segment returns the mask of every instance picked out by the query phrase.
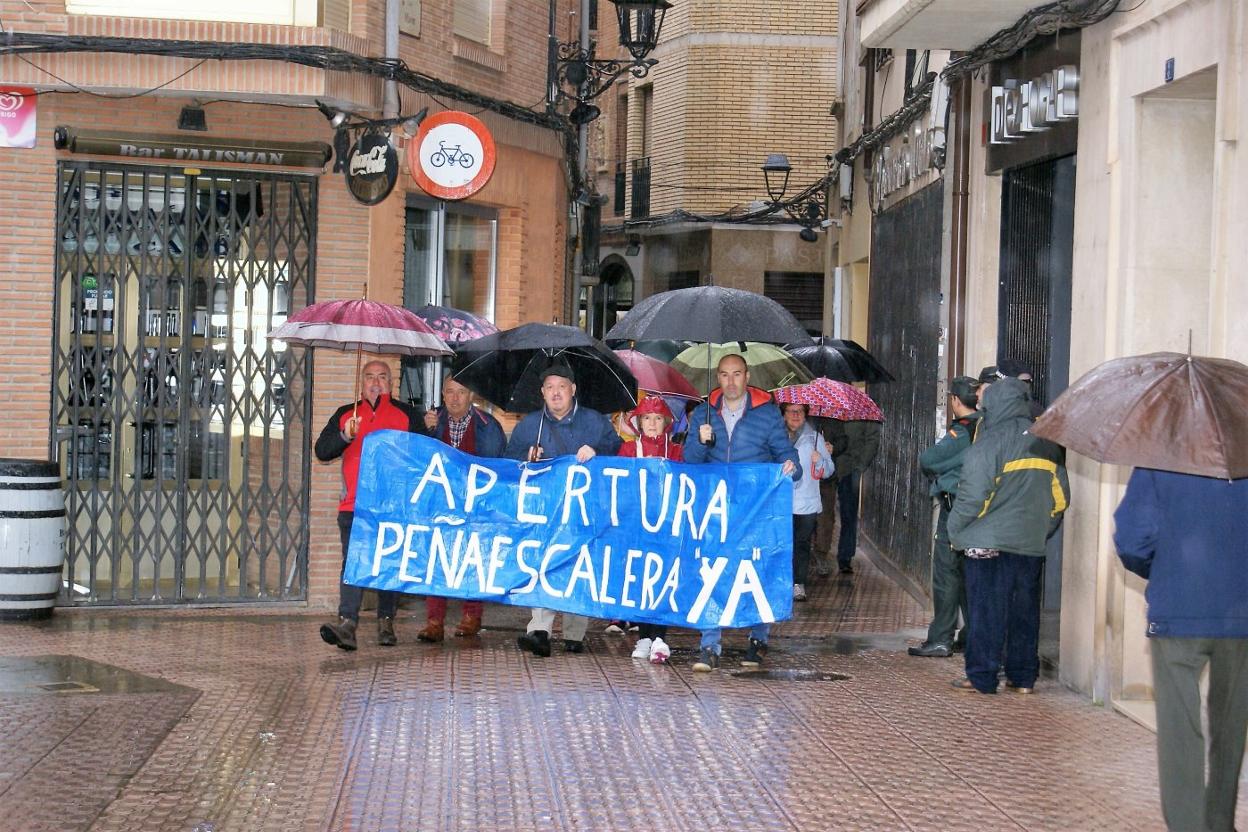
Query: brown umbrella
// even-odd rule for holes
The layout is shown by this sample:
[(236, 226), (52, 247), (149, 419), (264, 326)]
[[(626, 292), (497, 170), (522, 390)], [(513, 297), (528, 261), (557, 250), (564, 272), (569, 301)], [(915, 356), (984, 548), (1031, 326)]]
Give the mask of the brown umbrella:
[(1031, 432), (1100, 462), (1141, 467), (1229, 479), (1248, 476), (1248, 366), (1231, 360), (1163, 352), (1111, 360), (1096, 367), (1068, 389), (1036, 420)]

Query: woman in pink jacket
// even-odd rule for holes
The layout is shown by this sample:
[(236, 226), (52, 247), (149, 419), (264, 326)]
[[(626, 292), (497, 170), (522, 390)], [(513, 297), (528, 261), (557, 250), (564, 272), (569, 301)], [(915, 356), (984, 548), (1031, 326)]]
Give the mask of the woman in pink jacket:
[[(621, 445), (618, 455), (630, 457), (659, 457), (678, 462), (683, 461), (683, 447), (672, 440), (670, 432), (673, 419), (672, 413), (661, 397), (656, 395), (644, 399), (632, 412), (629, 418), (637, 438)], [(670, 648), (664, 640), (667, 627), (663, 625), (639, 623), (639, 638), (631, 658), (646, 659), (655, 664), (665, 663), (670, 655)]]

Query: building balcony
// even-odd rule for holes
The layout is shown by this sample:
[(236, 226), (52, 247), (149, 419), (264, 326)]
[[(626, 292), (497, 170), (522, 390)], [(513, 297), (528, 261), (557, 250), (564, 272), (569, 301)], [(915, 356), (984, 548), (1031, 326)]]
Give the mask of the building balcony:
[(969, 50), (982, 43), (998, 31), (1011, 25), (1030, 9), (1041, 4), (1033, 0), (861, 0), (855, 8), (859, 18), (861, 44), (868, 48)]
[(631, 207), (630, 218), (639, 219), (648, 217), (650, 213), (650, 195), (651, 173), (650, 158), (646, 157), (633, 160), (631, 175)]

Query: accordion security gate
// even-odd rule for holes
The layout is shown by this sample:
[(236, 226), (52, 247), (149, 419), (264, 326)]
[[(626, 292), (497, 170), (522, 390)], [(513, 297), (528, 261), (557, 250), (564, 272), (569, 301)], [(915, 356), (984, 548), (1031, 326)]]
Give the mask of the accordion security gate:
[(58, 171), (51, 408), (52, 454), (62, 465), (68, 517), (66, 575), (60, 604), (94, 605), (293, 600), (305, 597), (310, 473), (311, 354), (269, 342), (265, 333), (314, 298), (317, 180), (311, 176), (231, 170), (213, 171), (63, 161)]
[(868, 392), (882, 408), (885, 418), (878, 457), (863, 477), (862, 528), (882, 553), (906, 574), (925, 586), (930, 576), (933, 513), (928, 481), (919, 468), (918, 455), (936, 440), (937, 379), (940, 359), (940, 305), (943, 185), (936, 182), (874, 218), (869, 303), (870, 329), (869, 350), (892, 374), (896, 381), (870, 385)]

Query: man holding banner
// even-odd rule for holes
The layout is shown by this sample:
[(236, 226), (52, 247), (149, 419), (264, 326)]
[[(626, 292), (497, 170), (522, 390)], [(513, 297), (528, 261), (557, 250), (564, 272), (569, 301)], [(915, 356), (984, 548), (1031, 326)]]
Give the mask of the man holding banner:
[[(472, 391), (455, 380), (448, 374), (443, 381), (442, 392), (444, 407), (425, 413), (425, 427), (428, 435), (464, 452), (481, 457), (501, 457), (506, 448), (506, 437), (498, 420), (474, 406)], [(437, 643), (443, 640), (447, 600), (444, 596), (430, 595), (426, 597), (426, 626), (417, 633), (417, 640), (427, 643)], [(479, 634), (482, 622), (483, 602), (465, 600), (462, 605), (461, 619), (454, 632), (455, 637), (470, 637)]]
[[(597, 455), (616, 455), (621, 442), (607, 417), (592, 409), (579, 406), (575, 399), (576, 385), (571, 368), (563, 364), (554, 364), (541, 373), (543, 408), (525, 416), (514, 429), (507, 446), (505, 456), (529, 462), (574, 454), (578, 462), (583, 463)], [(540, 657), (547, 657), (551, 655), (550, 639), (555, 611), (534, 607), (525, 634), (517, 639), (518, 647)], [(584, 616), (563, 613), (565, 650), (570, 653), (584, 652), (584, 638), (589, 619)]]
[[(364, 400), (343, 405), (334, 412), (315, 443), (315, 456), (324, 463), (342, 457), (343, 492), (339, 507), (338, 522), (343, 551), (343, 570), (345, 574), (353, 518), (363, 438), (371, 432), (389, 429), (412, 432), (420, 432), (421, 416), (413, 406), (390, 398), (391, 381), (390, 368), (384, 361), (370, 361), (362, 367), (360, 387)], [(357, 648), (356, 633), (364, 589), (341, 581), (338, 621), (321, 625), (320, 634), (324, 642), (351, 652)], [(394, 620), (399, 594), (395, 592), (378, 590), (378, 645), (393, 646), (397, 643)]]
[[(736, 353), (726, 355), (717, 363), (718, 388), (690, 415), (691, 435), (696, 425), (697, 441), (690, 441), (685, 448), (685, 461), (689, 463), (782, 463), (782, 473), (796, 481), (802, 476), (797, 450), (789, 440), (782, 416), (766, 391), (749, 386), (749, 369), (744, 357)], [(709, 672), (720, 664), (722, 628), (713, 628), (702, 631), (699, 660), (691, 668), (698, 672)], [(758, 666), (766, 655), (770, 626), (767, 622), (751, 626), (748, 649), (741, 663), (745, 666)]]

